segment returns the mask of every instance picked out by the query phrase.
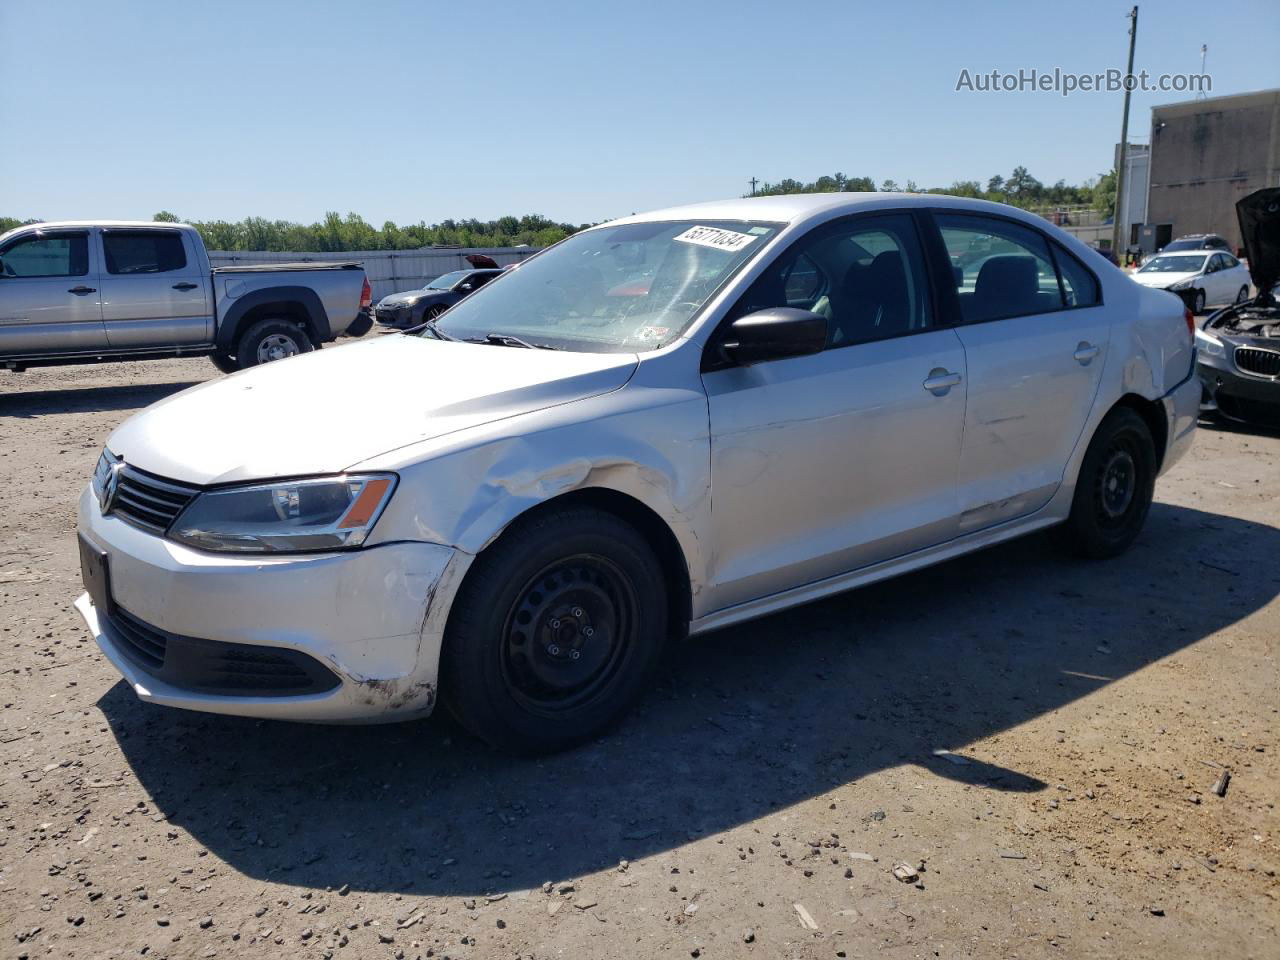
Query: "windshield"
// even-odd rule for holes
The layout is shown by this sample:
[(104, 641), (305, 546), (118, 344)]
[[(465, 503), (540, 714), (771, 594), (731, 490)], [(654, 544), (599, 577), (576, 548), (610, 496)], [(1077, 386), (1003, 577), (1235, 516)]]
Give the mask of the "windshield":
[(471, 271), (454, 271), (438, 277), (431, 281), (422, 289), (427, 290), (447, 290), (451, 288), (469, 274)]
[(1140, 268), (1139, 272), (1148, 273), (1190, 273), (1199, 272), (1202, 268), (1206, 258), (1202, 255), (1182, 255), (1178, 256), (1157, 256)]
[(1166, 245), (1163, 250), (1167, 251), (1191, 250), (1200, 249), (1206, 245), (1204, 240), (1198, 239), (1183, 239), (1176, 240)]
[(701, 307), (738, 268), (760, 251), (781, 227), (777, 224), (759, 224), (740, 221), (666, 221), (607, 226), (578, 233), (494, 280), (441, 316), (437, 326), (450, 338), (482, 340), (493, 333), (518, 338), (535, 345), (590, 352), (635, 352), (655, 349), (679, 337)]

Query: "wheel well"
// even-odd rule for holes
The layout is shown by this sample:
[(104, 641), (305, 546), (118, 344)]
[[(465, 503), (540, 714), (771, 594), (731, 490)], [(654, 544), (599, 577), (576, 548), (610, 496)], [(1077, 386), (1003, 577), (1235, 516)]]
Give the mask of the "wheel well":
[(296, 301), (280, 301), (256, 305), (247, 311), (237, 325), (232, 344), (236, 345), (247, 329), (253, 324), (268, 318), (279, 318), (288, 320), (300, 326), (314, 344), (318, 344), (319, 340), (312, 320), (304, 305)]
[(1167, 433), (1168, 427), (1164, 409), (1160, 402), (1148, 400), (1136, 394), (1126, 394), (1117, 402), (1116, 407), (1128, 407), (1142, 417), (1151, 433), (1155, 447), (1158, 472), (1162, 465), (1167, 445)]
[(669, 635), (677, 640), (686, 637), (692, 616), (692, 598), (690, 577), (686, 559), (678, 541), (668, 525), (656, 512), (639, 500), (627, 494), (605, 488), (588, 488), (569, 492), (536, 505), (512, 520), (522, 519), (544, 511), (572, 506), (589, 506), (612, 514), (630, 525), (645, 538), (661, 564), (668, 591), (668, 621)]

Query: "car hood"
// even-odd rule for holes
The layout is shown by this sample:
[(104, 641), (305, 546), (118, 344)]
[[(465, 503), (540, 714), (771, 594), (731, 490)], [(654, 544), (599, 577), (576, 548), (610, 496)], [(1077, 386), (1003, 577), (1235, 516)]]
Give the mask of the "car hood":
[(1188, 272), (1152, 272), (1145, 273), (1137, 272), (1130, 275), (1134, 281), (1145, 286), (1159, 288), (1165, 288), (1182, 281), (1201, 275), (1200, 271)]
[(379, 301), (379, 306), (396, 306), (410, 304), (414, 303), (424, 298), (438, 295), (443, 291), (429, 291), (417, 290), (386, 296)]
[(109, 438), (107, 448), (134, 466), (174, 480), (203, 484), (338, 472), (380, 453), (489, 422), (611, 392), (625, 385), (639, 362), (635, 354), (576, 353), (448, 342), (408, 336), (390, 336), (301, 355), (207, 382), (160, 401), (126, 421)]
[(1243, 198), (1236, 203), (1237, 216), (1251, 276), (1257, 289), (1261, 293), (1271, 290), (1280, 280), (1280, 187), (1262, 189)]

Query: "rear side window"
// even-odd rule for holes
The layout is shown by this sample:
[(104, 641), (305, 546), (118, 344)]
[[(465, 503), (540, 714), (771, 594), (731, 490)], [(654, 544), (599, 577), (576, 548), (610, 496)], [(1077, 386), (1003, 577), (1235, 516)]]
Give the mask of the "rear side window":
[(1052, 312), (1063, 309), (1063, 299), (1056, 270), (1045, 238), (1034, 230), (1009, 221), (979, 216), (937, 213), (936, 220), (949, 255), (964, 321), (969, 323)]
[(1054, 242), (1053, 251), (1062, 280), (1063, 292), (1067, 307), (1085, 307), (1098, 305), (1101, 301), (1101, 295), (1097, 277), (1075, 257), (1058, 244)]
[(70, 277), (83, 276), (88, 273), (88, 253), (87, 234), (55, 234), (51, 235), (34, 235), (16, 239), (0, 251), (4, 276), (17, 278)]
[(103, 244), (107, 271), (112, 274), (124, 275), (168, 272), (184, 268), (187, 262), (181, 237), (177, 232), (157, 231), (112, 231), (103, 235)]

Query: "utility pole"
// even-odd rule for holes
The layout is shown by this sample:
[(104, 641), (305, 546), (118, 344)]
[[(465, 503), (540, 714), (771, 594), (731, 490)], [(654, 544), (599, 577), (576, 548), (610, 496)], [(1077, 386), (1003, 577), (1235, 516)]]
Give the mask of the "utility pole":
[(754, 196), (756, 192), (756, 188), (759, 181), (753, 176), (749, 181), (751, 188), (751, 196)]
[(1116, 184), (1115, 211), (1113, 221), (1112, 253), (1120, 261), (1122, 246), (1127, 247), (1127, 239), (1124, 235), (1126, 214), (1122, 204), (1125, 197), (1127, 158), (1127, 142), (1131, 91), (1130, 87), (1133, 69), (1139, 6), (1135, 5), (1128, 16), (1131, 20), (1127, 70), (1125, 76), (1124, 102)]
[[(1207, 44), (1202, 44), (1201, 51), (1201, 62), (1200, 69), (1201, 79), (1204, 76), (1207, 53)], [(1200, 88), (1196, 95), (1195, 99), (1205, 99), (1207, 95), (1203, 85), (1203, 78), (1200, 81)]]

